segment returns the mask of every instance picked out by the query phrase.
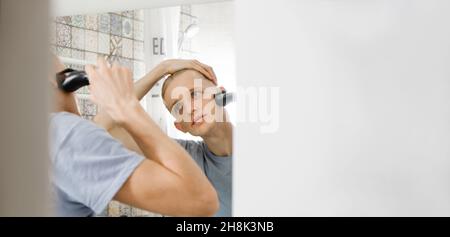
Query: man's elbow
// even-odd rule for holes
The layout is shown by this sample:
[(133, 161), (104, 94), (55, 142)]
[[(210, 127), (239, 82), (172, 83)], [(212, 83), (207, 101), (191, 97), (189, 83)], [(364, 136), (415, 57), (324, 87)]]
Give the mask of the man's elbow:
[(218, 212), (220, 206), (218, 197), (217, 193), (214, 188), (211, 187), (204, 191), (193, 196), (192, 198), (194, 205), (192, 205), (192, 214), (195, 216), (212, 216)]
[(204, 208), (202, 211), (204, 212), (204, 216), (212, 216), (217, 213), (220, 207), (219, 199), (216, 191), (214, 190), (216, 189), (212, 189), (212, 190), (205, 193), (201, 199), (204, 204)]

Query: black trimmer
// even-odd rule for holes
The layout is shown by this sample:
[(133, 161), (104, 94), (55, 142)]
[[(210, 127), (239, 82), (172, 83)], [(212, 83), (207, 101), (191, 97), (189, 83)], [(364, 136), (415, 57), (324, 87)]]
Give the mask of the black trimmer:
[(226, 92), (226, 90), (222, 90), (222, 91), (216, 94), (215, 95), (215, 100), (216, 104), (223, 107), (230, 103), (234, 101), (234, 94), (229, 92)]
[(73, 92), (84, 86), (90, 85), (89, 84), (89, 80), (85, 71), (81, 71), (68, 68), (56, 74), (56, 80), (58, 87), (62, 90), (66, 92)]

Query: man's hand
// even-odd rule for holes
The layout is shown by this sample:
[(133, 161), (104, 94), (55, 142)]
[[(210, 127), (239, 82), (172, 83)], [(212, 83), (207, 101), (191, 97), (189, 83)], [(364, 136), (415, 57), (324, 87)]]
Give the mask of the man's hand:
[(97, 68), (95, 68), (91, 65), (86, 65), (86, 71), (88, 75), (90, 84), (91, 100), (104, 109), (115, 122), (119, 124), (123, 123), (126, 118), (126, 110), (139, 106), (139, 102), (133, 90), (133, 82), (131, 72), (126, 68), (115, 64), (110, 68), (102, 58), (97, 59)]
[(211, 67), (196, 60), (173, 59), (169, 59), (162, 62), (158, 65), (158, 67), (162, 67), (165, 74), (172, 74), (178, 71), (185, 69), (193, 69), (201, 73), (208, 79), (217, 84), (217, 79), (212, 67)]

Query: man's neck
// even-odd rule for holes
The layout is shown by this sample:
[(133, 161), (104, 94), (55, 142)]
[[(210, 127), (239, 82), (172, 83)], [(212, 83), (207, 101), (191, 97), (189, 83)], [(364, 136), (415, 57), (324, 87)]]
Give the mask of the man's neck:
[(215, 125), (208, 135), (202, 136), (202, 137), (208, 148), (214, 155), (219, 156), (228, 156), (232, 155), (232, 132), (233, 128), (231, 122), (216, 122)]

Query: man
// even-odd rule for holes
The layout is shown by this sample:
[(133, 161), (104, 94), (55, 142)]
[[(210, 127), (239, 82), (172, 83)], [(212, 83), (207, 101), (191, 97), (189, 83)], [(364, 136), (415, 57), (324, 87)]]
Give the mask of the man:
[[(200, 142), (184, 140), (175, 140), (186, 150), (202, 169), (218, 193), (220, 204), (219, 210), (214, 216), (231, 216), (231, 183), (232, 149), (232, 124), (228, 121), (228, 117), (224, 108), (217, 105), (214, 101), (214, 93), (224, 89), (216, 87), (217, 81), (212, 68), (195, 60), (179, 60), (173, 59), (164, 61), (143, 78), (135, 83), (135, 96), (140, 99), (165, 75), (169, 74), (162, 87), (162, 96), (165, 106), (176, 118), (174, 126), (181, 131), (195, 136), (199, 136), (204, 140)], [(126, 129), (111, 120), (106, 113), (100, 112), (93, 120), (107, 130), (116, 138), (122, 141), (126, 147), (137, 152), (142, 153), (141, 149)]]
[[(55, 207), (58, 216), (90, 216), (102, 212), (112, 199), (146, 210), (173, 216), (209, 216), (217, 212), (218, 204), (217, 194), (212, 185), (185, 150), (165, 135), (140, 106), (137, 98), (133, 92), (133, 85), (130, 71), (117, 65), (109, 68), (103, 59), (99, 59), (97, 68), (90, 66), (86, 67), (90, 82), (91, 99), (100, 106), (114, 123), (120, 125), (132, 138), (140, 149), (142, 156), (127, 149), (104, 130), (93, 123), (80, 117), (75, 100), (74, 95), (56, 89), (56, 109), (51, 117), (51, 140), (52, 180), (57, 201)], [(56, 61), (56, 72), (62, 71), (64, 68), (60, 62)]]

